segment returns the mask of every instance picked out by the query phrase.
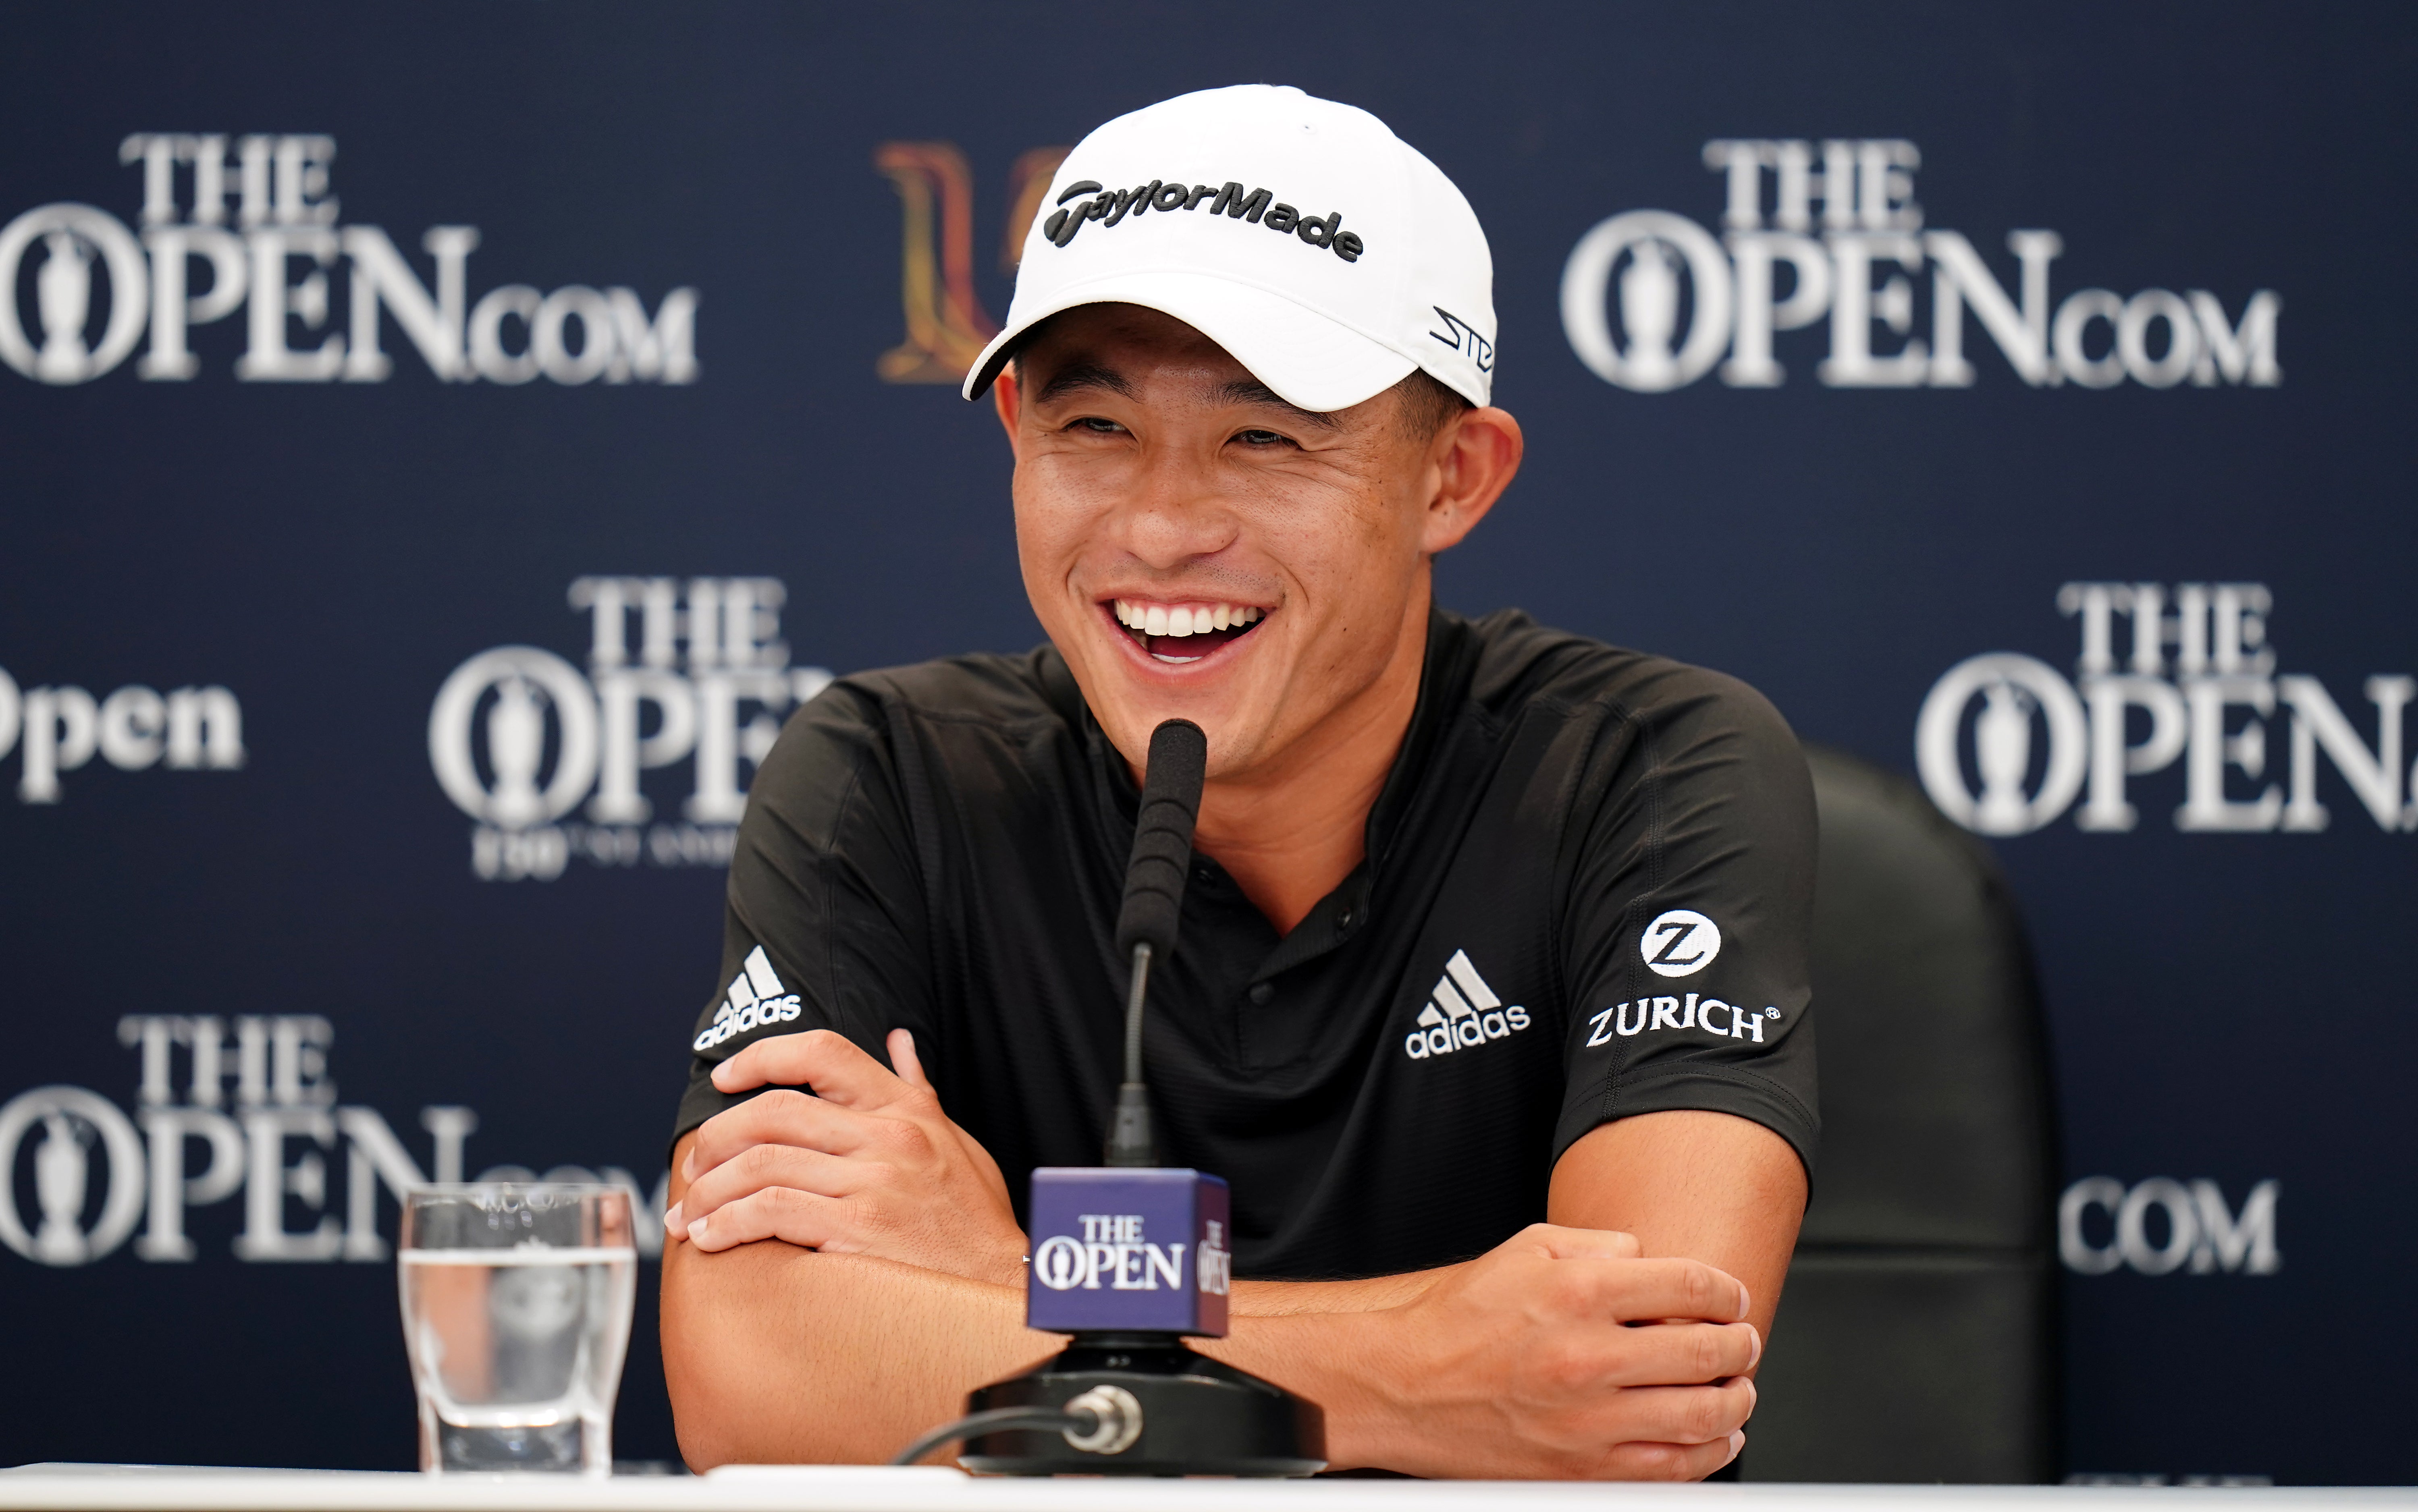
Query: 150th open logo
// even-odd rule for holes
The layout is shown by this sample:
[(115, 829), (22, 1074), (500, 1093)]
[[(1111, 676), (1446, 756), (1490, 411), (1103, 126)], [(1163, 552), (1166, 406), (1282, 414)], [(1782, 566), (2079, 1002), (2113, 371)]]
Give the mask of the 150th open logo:
[[(528, 645), (499, 646), (469, 657), (440, 686), (428, 719), (428, 751), (436, 784), (476, 825), (471, 833), (471, 870), (489, 880), (552, 879), (575, 857), (604, 867), (726, 865), (745, 803), (746, 775), (770, 754), (785, 714), (829, 685), (833, 674), (819, 666), (792, 666), (779, 623), (787, 588), (774, 577), (580, 576), (568, 587), (568, 604), (589, 621), (588, 671), (551, 651)], [(676, 820), (662, 820), (642, 785), (644, 772), (688, 764), (694, 782)]]
[[(394, 367), (381, 342), (390, 321), (439, 380), (519, 385), (529, 381), (688, 384), (696, 380), (695, 287), (673, 288), (650, 312), (638, 292), (627, 287), (501, 285), (469, 299), (467, 260), (482, 239), (477, 226), (433, 225), (419, 241), (433, 265), (428, 283), (380, 226), (338, 224), (339, 201), (330, 191), (336, 140), (323, 134), (134, 133), (120, 143), (119, 161), (141, 175), (140, 233), (95, 206), (62, 201), (27, 210), (0, 229), (0, 363), (48, 385), (80, 385), (114, 371), (146, 342), (135, 372), (145, 381), (186, 381), (200, 373), (194, 329), (245, 313), (235, 375), (244, 382), (384, 382)], [(344, 330), (331, 330), (341, 300)]]

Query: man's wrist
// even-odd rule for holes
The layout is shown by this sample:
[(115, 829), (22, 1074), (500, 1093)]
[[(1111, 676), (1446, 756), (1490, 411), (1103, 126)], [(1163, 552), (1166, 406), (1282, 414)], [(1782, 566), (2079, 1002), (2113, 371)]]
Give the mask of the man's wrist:
[(1029, 1242), (1020, 1233), (1016, 1236), (1012, 1248), (1002, 1253), (991, 1268), (991, 1273), (975, 1278), (1007, 1286), (1022, 1293), (1029, 1282), (1030, 1256), (1026, 1246)]
[(1248, 1280), (1235, 1281), (1231, 1305), (1236, 1317), (1271, 1317), (1320, 1313), (1368, 1312), (1404, 1306), (1416, 1300), (1458, 1267), (1448, 1266), (1422, 1271), (1341, 1281), (1301, 1282)]
[(1399, 1312), (1350, 1311), (1301, 1312), (1239, 1318), (1234, 1334), (1206, 1351), (1319, 1404), (1325, 1417), (1328, 1462), (1333, 1469), (1399, 1468), (1400, 1431), (1411, 1416), (1400, 1386), (1402, 1353)]

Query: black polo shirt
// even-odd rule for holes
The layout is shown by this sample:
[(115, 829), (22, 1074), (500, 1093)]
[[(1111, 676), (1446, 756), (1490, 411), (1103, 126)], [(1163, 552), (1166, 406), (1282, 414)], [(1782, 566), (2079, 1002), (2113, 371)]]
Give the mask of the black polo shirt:
[[(1232, 1185), (1238, 1275), (1310, 1278), (1391, 1274), (1473, 1257), (1543, 1216), (1553, 1162), (1597, 1124), (1649, 1110), (1720, 1109), (1770, 1127), (1812, 1168), (1818, 1133), (1807, 945), (1816, 830), (1810, 778), (1793, 733), (1759, 694), (1722, 675), (1562, 634), (1506, 611), (1477, 621), (1434, 615), (1416, 715), (1367, 826), (1367, 860), (1287, 936), (1279, 936), (1212, 858), (1197, 855), (1173, 959), (1154, 967), (1145, 1047), (1162, 1159), (1222, 1175)], [(834, 1029), (886, 1063), (886, 1031), (910, 1028), (944, 1107), (1004, 1169), (1021, 1222), (1033, 1166), (1099, 1164), (1119, 1069), (1125, 964), (1111, 947), (1138, 791), (1054, 649), (1017, 657), (971, 656), (843, 678), (792, 717), (755, 779), (730, 872), (722, 982), (696, 1026), (675, 1138), (739, 1100), (712, 1088), (711, 1068), (758, 1037)]]

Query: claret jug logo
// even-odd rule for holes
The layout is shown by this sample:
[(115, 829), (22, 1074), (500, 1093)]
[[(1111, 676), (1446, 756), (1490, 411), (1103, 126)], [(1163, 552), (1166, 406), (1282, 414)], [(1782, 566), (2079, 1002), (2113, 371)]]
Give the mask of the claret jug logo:
[[(439, 787), (471, 819), (471, 870), (484, 879), (555, 878), (574, 856), (604, 867), (726, 865), (746, 799), (741, 763), (751, 770), (769, 754), (787, 710), (816, 696), (833, 679), (824, 667), (792, 666), (778, 618), (787, 591), (778, 578), (583, 576), (569, 585), (568, 604), (589, 619), (590, 641), (587, 672), (552, 651), (519, 644), (484, 650), (458, 666), (438, 690), (428, 722), (429, 756)], [(641, 773), (686, 762), (694, 780), (676, 822), (653, 822), (655, 804), (642, 789)]]
[[(1962, 661), (1940, 679), (1924, 701), (1914, 732), (1918, 772), (1932, 799), (1953, 821), (1983, 834), (2009, 836), (2041, 830), (2073, 809), (2078, 829), (2120, 833), (2138, 825), (2133, 781), (2182, 765), (2182, 802), (2172, 813), (2177, 830), (2199, 832), (2315, 832), (2327, 829), (2334, 816), (2319, 781), (2322, 757), (2380, 831), (2418, 831), (2418, 775), (2405, 767), (2404, 715), (2418, 688), (2410, 675), (2371, 675), (2362, 688), (2375, 718), (2373, 743), (2322, 682), (2313, 676), (2277, 672), (2278, 655), (2269, 637), (2273, 594), (2261, 583), (2181, 584), (2074, 582), (2058, 590), (2057, 607), (2077, 623), (2080, 644), (2074, 680), (2041, 660), (2015, 652), (1992, 652)], [(2271, 736), (2285, 747), (2277, 761)]]
[[(389, 319), (440, 381), (522, 384), (542, 376), (558, 383), (696, 382), (695, 326), (698, 291), (681, 286), (664, 295), (650, 314), (635, 289), (505, 284), (470, 300), (467, 260), (482, 240), (477, 226), (433, 225), (419, 241), (433, 264), (433, 289), (380, 226), (338, 224), (340, 202), (330, 191), (336, 140), (323, 134), (133, 133), (120, 143), (119, 161), (141, 175), (140, 232), (93, 205), (61, 202), (31, 208), (0, 228), (0, 363), (52, 386), (85, 383), (115, 370), (148, 338), (135, 372), (145, 381), (188, 381), (201, 372), (193, 330), (244, 312), (244, 345), (233, 367), (239, 381), (382, 382), (394, 367), (381, 342)], [(329, 330), (340, 300), (346, 313), (344, 331)]]
[[(2054, 299), (2051, 268), (2064, 243), (2053, 230), (2013, 230), (2005, 240), (2017, 262), (2012, 292), (1963, 233), (1926, 227), (1913, 181), (1921, 155), (1910, 140), (1715, 140), (1704, 145), (1703, 161), (1726, 183), (1721, 236), (1675, 212), (1643, 208), (1606, 218), (1583, 236), (1566, 262), (1560, 298), (1565, 333), (1578, 359), (1605, 381), (1634, 391), (1658, 392), (1691, 385), (1715, 370), (1729, 387), (1775, 388), (1785, 380), (1775, 337), (1828, 320), (1829, 349), (1814, 370), (1819, 383), (1839, 388), (1966, 387), (1976, 383), (1976, 368), (1965, 354), (1968, 311), (2024, 383), (2043, 387), (2277, 385), (2278, 295), (2256, 290), (2233, 314), (2215, 292), (2085, 288)], [(1930, 336), (1917, 336), (1919, 285), (1929, 269)]]

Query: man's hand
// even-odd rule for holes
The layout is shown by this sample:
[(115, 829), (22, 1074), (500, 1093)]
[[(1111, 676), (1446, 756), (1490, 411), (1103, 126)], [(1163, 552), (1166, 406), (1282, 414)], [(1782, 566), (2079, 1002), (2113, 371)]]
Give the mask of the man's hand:
[(809, 1086), (813, 1092), (770, 1091), (705, 1123), (698, 1130), (684, 1166), (686, 1192), (666, 1217), (666, 1233), (711, 1252), (770, 1238), (831, 1253), (865, 1255), (1003, 1285), (1021, 1286), (1026, 1238), (1018, 1227), (1002, 1172), (986, 1151), (944, 1114), (920, 1066), (911, 1034), (900, 1029), (887, 1038), (895, 1075), (839, 1034), (825, 1030), (771, 1038), (751, 1045), (714, 1069), (713, 1083), (727, 1094), (763, 1086)]
[[(1629, 1234), (1536, 1225), (1475, 1261), (1445, 1270), (1416, 1298), (1390, 1309), (1314, 1319), (1271, 1319), (1213, 1352), (1252, 1368), (1285, 1361), (1267, 1372), (1298, 1384), (1369, 1440), (1336, 1446), (1339, 1460), (1454, 1477), (1700, 1479), (1737, 1455), (1756, 1393), (1745, 1376), (1762, 1353), (1745, 1287), (1723, 1272), (1691, 1260), (1641, 1260), (1638, 1242)], [(1339, 1368), (1331, 1380), (1304, 1380), (1300, 1354), (1283, 1336), (1296, 1323), (1352, 1330), (1357, 1346), (1331, 1355)], [(1365, 1397), (1339, 1415), (1344, 1394)]]

